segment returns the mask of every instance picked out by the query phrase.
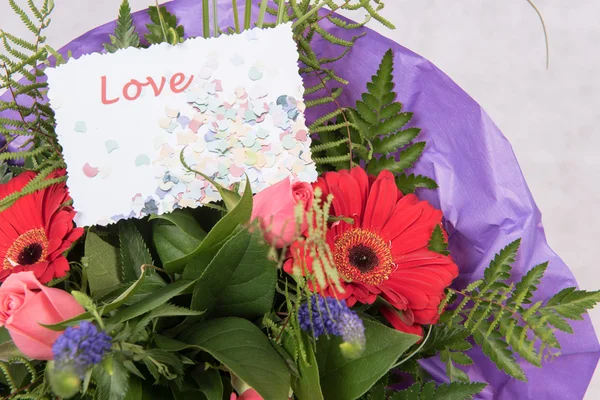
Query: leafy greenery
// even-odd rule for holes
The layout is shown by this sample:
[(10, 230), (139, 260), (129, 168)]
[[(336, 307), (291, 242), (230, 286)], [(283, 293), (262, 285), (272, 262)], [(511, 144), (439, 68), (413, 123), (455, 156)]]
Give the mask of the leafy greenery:
[(115, 29), (114, 35), (110, 35), (110, 43), (105, 43), (104, 46), (108, 52), (113, 53), (120, 49), (124, 49), (130, 47), (139, 47), (139, 36), (135, 31), (135, 27), (132, 22), (130, 6), (128, 0), (123, 0), (120, 7), (117, 21), (117, 25)]
[(463, 383), (453, 382), (449, 384), (441, 384), (436, 389), (435, 382), (428, 382), (423, 385), (416, 383), (409, 387), (409, 388), (396, 393), (391, 396), (389, 400), (464, 400), (471, 399), (485, 388), (486, 384), (482, 383)]
[(454, 365), (469, 365), (473, 361), (463, 352), (471, 348), (466, 340), (471, 336), (484, 353), (500, 370), (517, 379), (525, 381), (526, 377), (516, 358), (516, 354), (533, 365), (540, 367), (545, 354), (552, 357), (559, 355), (560, 345), (554, 333), (555, 329), (570, 333), (574, 332), (566, 320), (579, 320), (587, 310), (593, 308), (600, 300), (600, 291), (589, 292), (572, 288), (566, 288), (545, 302), (541, 301), (534, 301), (534, 297), (548, 264), (542, 263), (532, 268), (516, 283), (509, 283), (512, 278), (512, 268), (521, 240), (515, 240), (500, 251), (492, 260), (484, 272), (483, 279), (472, 282), (464, 290), (448, 289), (448, 294), (439, 309), (448, 308), (440, 320), (447, 326), (434, 328), (433, 341), (423, 348), (424, 355), (433, 354), (432, 350), (441, 351), (442, 359), (446, 364), (448, 374), (452, 379), (467, 380), (466, 375)]
[(151, 6), (147, 9), (152, 23), (145, 25), (150, 32), (144, 36), (149, 44), (155, 44), (165, 42), (172, 44), (176, 44), (183, 41), (185, 32), (183, 26), (177, 24), (177, 17), (167, 11), (165, 6)]
[[(8, 101), (0, 100), (0, 113), (6, 112), (0, 119), (0, 133), (7, 143), (0, 149), (0, 163), (10, 160), (24, 160), (24, 169), (37, 171), (39, 175), (21, 190), (0, 199), (0, 211), (4, 210), (24, 195), (65, 180), (66, 176), (47, 178), (55, 169), (64, 167), (54, 128), (54, 112), (44, 101), (48, 83), (38, 78), (44, 77), (44, 68), (50, 64), (49, 57), (54, 56), (54, 66), (64, 62), (64, 58), (49, 46), (45, 44), (46, 39), (43, 33), (50, 23), (50, 15), (54, 7), (53, 0), (45, 0), (39, 8), (32, 0), (27, 1), (30, 15), (18, 5), (15, 0), (8, 0), (9, 5), (25, 26), (33, 35), (33, 40), (25, 40), (0, 29), (0, 39), (5, 51), (0, 56), (0, 91), (6, 89), (10, 96)], [(26, 137), (17, 152), (4, 152), (9, 144), (21, 137)], [(17, 171), (15, 167), (8, 168)]]
[(355, 399), (367, 391), (383, 376), (389, 371), (398, 359), (408, 348), (419, 340), (419, 336), (407, 334), (385, 326), (367, 318), (363, 318), (366, 338), (366, 348), (361, 357), (351, 360), (344, 356), (340, 348), (341, 340), (338, 336), (318, 340), (316, 348), (316, 355), (324, 398), (329, 399)]
[(421, 133), (419, 128), (405, 128), (412, 118), (412, 113), (402, 111), (402, 104), (396, 101), (393, 79), (393, 52), (390, 50), (385, 53), (378, 70), (367, 85), (367, 92), (362, 95), (355, 108), (347, 109), (349, 124), (340, 124), (335, 122), (318, 129), (319, 139), (313, 147), (314, 159), (324, 170), (343, 168), (343, 162), (352, 160), (352, 165), (358, 165), (362, 162), (366, 164), (368, 173), (375, 175), (384, 170), (388, 170), (397, 175), (396, 181), (399, 188), (405, 194), (414, 192), (416, 188), (436, 189), (437, 185), (432, 179), (419, 175), (407, 174), (406, 170), (412, 168), (424, 150), (425, 142), (412, 142)]

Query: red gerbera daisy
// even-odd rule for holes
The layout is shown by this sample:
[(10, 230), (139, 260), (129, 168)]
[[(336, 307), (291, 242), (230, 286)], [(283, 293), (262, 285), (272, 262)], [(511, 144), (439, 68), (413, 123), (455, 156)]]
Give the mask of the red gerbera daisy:
[[(388, 171), (381, 172), (378, 177), (368, 177), (364, 170), (357, 167), (350, 171), (328, 172), (313, 185), (322, 189), (323, 196), (334, 195), (330, 215), (354, 219), (353, 225), (342, 220), (331, 225), (326, 236), (344, 292), (340, 293), (332, 284), (316, 289), (325, 295), (347, 300), (349, 307), (357, 302), (371, 304), (380, 296), (390, 305), (382, 308), (382, 313), (396, 329), (411, 333), (422, 334), (421, 325), (436, 323), (439, 317), (437, 309), (444, 296), (444, 290), (458, 274), (458, 268), (450, 257), (428, 250), (429, 241), (434, 228), (441, 225), (442, 214), (425, 201), (421, 201), (413, 194), (403, 196), (396, 186), (393, 175)], [(298, 241), (290, 247), (292, 258), (285, 263), (285, 270), (290, 274), (295, 267), (312, 271), (312, 260), (305, 248), (305, 241)]]
[[(69, 269), (69, 264), (63, 254), (83, 233), (83, 228), (74, 228), (73, 219), (75, 212), (72, 207), (63, 205), (70, 199), (65, 183), (58, 183), (49, 187), (24, 196), (19, 199), (11, 206), (0, 213), (0, 282), (4, 281), (10, 274), (25, 271), (32, 271), (40, 282), (46, 283), (55, 278), (63, 277)], [(37, 175), (32, 172), (25, 172), (12, 179), (6, 184), (0, 185), (0, 199), (20, 190)], [(59, 170), (50, 175), (49, 179), (65, 175), (65, 170)]]

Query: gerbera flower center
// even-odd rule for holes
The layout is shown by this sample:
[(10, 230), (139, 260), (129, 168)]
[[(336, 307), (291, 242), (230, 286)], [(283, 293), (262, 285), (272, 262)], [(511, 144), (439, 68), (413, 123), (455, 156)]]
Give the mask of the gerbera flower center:
[(41, 261), (45, 261), (47, 256), (48, 241), (44, 229), (39, 228), (30, 230), (22, 234), (18, 237), (7, 251), (3, 264), (3, 269), (11, 269), (18, 265), (24, 266), (31, 265)]
[(357, 281), (376, 286), (385, 281), (394, 270), (394, 265), (390, 247), (378, 234), (364, 229), (353, 229), (345, 232), (335, 240), (334, 249), (334, 259), (337, 270), (346, 280)]

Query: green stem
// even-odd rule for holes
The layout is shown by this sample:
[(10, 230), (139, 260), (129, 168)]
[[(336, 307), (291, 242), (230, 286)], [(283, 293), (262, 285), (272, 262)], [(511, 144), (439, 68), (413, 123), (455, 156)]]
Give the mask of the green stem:
[(210, 27), (209, 6), (209, 0), (202, 0), (202, 10), (203, 34), (204, 38), (206, 38), (210, 37)]
[(240, 32), (239, 16), (238, 13), (237, 0), (232, 0), (232, 5), (234, 16), (235, 31), (239, 34)]
[(218, 37), (219, 35), (218, 13), (217, 6), (217, 0), (213, 0), (213, 27), (214, 33), (213, 31), (214, 37)]
[(155, 2), (160, 23), (163, 34), (164, 39), (167, 43), (168, 42), (168, 38), (165, 26), (164, 18), (163, 18), (158, 0), (155, 1)]
[(263, 27), (264, 17), (265, 16), (268, 2), (268, 0), (261, 0), (260, 9), (257, 23), (257, 27), (261, 28)]
[(429, 337), (432, 330), (432, 326), (430, 324), (429, 329), (429, 330), (426, 336), (418, 348), (409, 355), (401, 360), (392, 367), (391, 369), (397, 368), (399, 366), (410, 359), (423, 348)]
[(276, 23), (276, 25), (283, 23), (286, 7), (286, 3), (284, 0), (280, 0), (279, 2), (277, 18)]
[[(329, 1), (325, 0), (315, 6), (309, 11), (293, 23), (292, 28), (294, 28), (309, 18), (316, 13), (323, 7), (327, 5), (328, 2)], [(278, 17), (278, 22), (279, 20), (279, 15)]]
[(245, 30), (250, 29), (251, 24), (252, 6), (252, 0), (246, 0), (245, 7), (245, 11), (244, 28)]

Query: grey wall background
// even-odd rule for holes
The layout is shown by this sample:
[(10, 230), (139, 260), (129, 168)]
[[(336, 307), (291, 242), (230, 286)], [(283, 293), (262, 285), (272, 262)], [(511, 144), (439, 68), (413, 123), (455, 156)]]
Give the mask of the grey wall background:
[[(600, 135), (597, 128), (600, 124), (600, 26), (600, 0), (535, 0), (548, 26), (550, 45), (550, 68), (546, 71), (544, 43), (541, 26), (537, 16), (526, 0), (388, 0), (384, 15), (398, 27), (392, 32), (374, 22), (369, 26), (429, 59), (452, 78), (483, 107), (511, 142), (529, 186), (543, 215), (543, 220), (550, 245), (570, 265), (582, 289), (600, 289), (600, 265), (597, 252), (600, 235), (600, 213), (595, 208), (600, 205)], [(56, 0), (53, 22), (47, 32), (49, 45), (59, 47), (95, 27), (116, 18), (120, 0)], [(10, 9), (7, 0), (0, 0), (0, 28), (15, 34), (25, 35), (25, 31)], [(585, 399), (600, 399), (600, 373), (596, 372)], [(129, 0), (133, 10), (139, 10), (153, 4), (153, 0)], [(600, 308), (591, 312), (595, 327), (600, 330)], [(19, 4), (26, 4), (26, 0), (17, 0)]]

